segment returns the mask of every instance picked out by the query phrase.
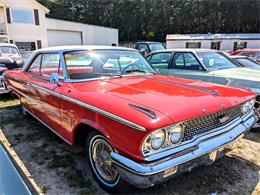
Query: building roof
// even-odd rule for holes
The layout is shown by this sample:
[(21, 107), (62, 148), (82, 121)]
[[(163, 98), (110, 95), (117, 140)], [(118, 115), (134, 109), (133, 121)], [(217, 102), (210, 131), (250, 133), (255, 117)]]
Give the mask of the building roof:
[[(92, 27), (106, 28), (113, 29), (118, 31), (118, 29), (117, 28), (102, 26), (90, 24), (85, 23), (77, 22), (66, 20), (51, 18), (46, 18), (46, 21), (47, 29), (49, 28), (53, 30), (56, 26), (56, 24), (59, 30), (60, 28), (60, 24), (64, 23), (63, 24), (63, 25), (68, 24), (66, 25), (76, 24), (81, 25), (94, 26)], [(52, 22), (55, 22), (55, 26), (54, 26)]]
[(166, 40), (206, 40), (215, 40), (217, 39), (221, 40), (226, 39), (245, 39), (260, 40), (260, 33), (246, 33), (228, 34), (213, 34), (209, 33), (207, 34), (168, 34), (166, 38)]
[(35, 0), (31, 0), (36, 4), (42, 9), (46, 12), (44, 13), (49, 13), (50, 10), (37, 1)]
[(3, 5), (8, 7), (9, 5), (9, 3), (5, 0), (0, 0), (0, 5)]

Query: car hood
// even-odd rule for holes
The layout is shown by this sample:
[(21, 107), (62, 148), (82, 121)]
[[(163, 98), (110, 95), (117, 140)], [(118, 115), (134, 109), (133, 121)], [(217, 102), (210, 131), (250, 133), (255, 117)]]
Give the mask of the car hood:
[(214, 75), (217, 76), (221, 76), (229, 78), (241, 79), (246, 80), (255, 81), (259, 81), (260, 83), (260, 70), (251, 69), (249, 68), (240, 67), (238, 68), (225, 69), (213, 71)]
[[(147, 76), (134, 76), (110, 79), (81, 84), (81, 89), (78, 88), (81, 92), (88, 88), (98, 92), (103, 104), (103, 109), (107, 110), (109, 109), (112, 113), (128, 119), (132, 121), (137, 120), (135, 116), (131, 116), (127, 113), (129, 109), (134, 109), (130, 106), (136, 106), (153, 111), (160, 118), (164, 115), (173, 121), (178, 122), (203, 115), (209, 113), (218, 111), (222, 109), (234, 106), (243, 102), (250, 98), (254, 97), (253, 93), (247, 91), (219, 85), (204, 82), (172, 77), (170, 77), (159, 75), (151, 75)], [(125, 112), (116, 113), (116, 107), (121, 108)]]
[[(250, 90), (258, 94), (260, 94), (260, 70), (251, 69), (249, 68), (244, 68), (243, 67), (239, 68), (225, 69), (221, 70), (213, 71), (214, 77), (217, 81), (219, 77), (222, 83), (226, 85), (243, 88)], [(223, 79), (224, 77), (224, 81)]]

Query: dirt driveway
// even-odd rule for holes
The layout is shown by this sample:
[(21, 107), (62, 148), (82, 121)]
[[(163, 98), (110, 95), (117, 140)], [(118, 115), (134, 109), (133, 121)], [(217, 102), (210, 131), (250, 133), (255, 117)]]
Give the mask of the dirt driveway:
[[(16, 152), (27, 168), (36, 182), (44, 193), (49, 194), (104, 194), (105, 192), (100, 189), (94, 180), (87, 165), (84, 154), (79, 150), (68, 145), (34, 118), (25, 118), (20, 114), (19, 107), (19, 101), (15, 99), (0, 99), (0, 127)], [(222, 158), (213, 165), (208, 167), (201, 167), (191, 172), (178, 177), (166, 183), (147, 190), (137, 191), (137, 193), (148, 194), (260, 194), (260, 132), (258, 133), (249, 133), (245, 138), (240, 141), (236, 150)]]

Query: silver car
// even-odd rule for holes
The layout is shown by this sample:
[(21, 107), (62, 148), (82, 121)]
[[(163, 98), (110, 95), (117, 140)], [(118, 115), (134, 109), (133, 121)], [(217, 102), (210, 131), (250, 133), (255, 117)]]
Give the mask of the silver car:
[[(252, 91), (258, 94), (257, 101), (255, 107), (259, 118), (260, 116), (260, 70), (250, 69), (242, 66), (223, 53), (219, 51), (207, 49), (170, 49), (166, 50), (156, 51), (151, 53), (146, 56), (147, 59), (161, 74), (198, 80), (237, 87)], [(260, 128), (260, 122), (255, 126), (255, 130)]]

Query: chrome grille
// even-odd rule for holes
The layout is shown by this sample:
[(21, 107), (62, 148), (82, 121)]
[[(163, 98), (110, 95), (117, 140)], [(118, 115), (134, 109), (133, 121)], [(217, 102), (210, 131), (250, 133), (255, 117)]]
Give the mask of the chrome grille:
[[(242, 115), (243, 115), (241, 111), (241, 106), (238, 106), (230, 108), (224, 110), (206, 115), (196, 118), (186, 121), (184, 123), (185, 128), (183, 137), (182, 142), (190, 140), (195, 136), (211, 130), (222, 126), (230, 122), (236, 118)], [(229, 117), (227, 121), (220, 123), (220, 118), (225, 116)]]

